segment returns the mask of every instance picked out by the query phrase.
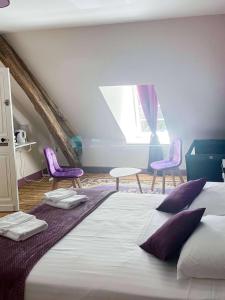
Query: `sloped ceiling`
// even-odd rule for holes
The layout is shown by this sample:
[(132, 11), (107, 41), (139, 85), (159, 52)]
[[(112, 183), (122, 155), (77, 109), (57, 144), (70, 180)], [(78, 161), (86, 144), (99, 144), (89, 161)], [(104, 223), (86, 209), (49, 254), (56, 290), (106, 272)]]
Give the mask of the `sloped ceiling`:
[(225, 37), (224, 33), (225, 23), (225, 15), (203, 17), (178, 19), (170, 20), (79, 28), (25, 32), (9, 34), (6, 37), (49, 93), (72, 125), (85, 139), (90, 140), (96, 139), (111, 144), (117, 141), (124, 142), (124, 138), (106, 104), (98, 86), (149, 83), (155, 84), (163, 113), (171, 136), (177, 135), (183, 138), (186, 150), (193, 138), (225, 138)]
[(225, 14), (225, 4), (224, 0), (170, 0), (163, 1), (155, 0), (68, 0), (44, 0), (40, 1), (34, 0), (11, 0), (10, 6), (0, 10), (0, 32), (48, 28), (58, 28), (68, 26), (80, 26), (119, 23), (137, 21), (194, 16), (220, 14)]

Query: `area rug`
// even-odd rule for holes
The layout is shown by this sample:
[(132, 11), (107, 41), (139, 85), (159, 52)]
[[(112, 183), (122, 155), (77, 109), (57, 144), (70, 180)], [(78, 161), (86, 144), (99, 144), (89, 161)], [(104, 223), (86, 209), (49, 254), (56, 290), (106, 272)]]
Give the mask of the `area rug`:
[[(133, 183), (126, 183), (128, 184), (121, 183), (119, 187), (119, 192), (134, 193), (140, 193), (138, 186)], [(141, 185), (143, 193), (157, 194), (161, 194), (162, 192), (161, 188), (155, 188), (154, 191), (151, 190), (149, 186), (150, 185), (144, 184)], [(109, 184), (107, 185), (100, 185), (93, 187), (92, 188), (92, 189), (97, 190), (114, 190), (116, 189), (115, 184)], [(165, 193), (165, 194), (169, 194), (173, 189), (174, 188), (166, 188)]]
[[(124, 193), (140, 193), (140, 191), (138, 187), (136, 187), (132, 184), (121, 184), (119, 190), (119, 192)], [(145, 186), (142, 185), (142, 192), (145, 194), (161, 194), (162, 192), (163, 191), (159, 188), (155, 188), (153, 192), (149, 187)], [(92, 188), (95, 190), (114, 190), (116, 189), (115, 185), (100, 185)], [(168, 188), (165, 190), (165, 194), (167, 194), (171, 193), (173, 189), (172, 188)]]
[[(86, 176), (82, 181), (82, 186), (86, 188), (90, 188), (98, 190), (106, 189), (111, 190), (115, 190), (116, 186), (115, 179), (111, 177), (107, 174), (93, 174)], [(151, 191), (151, 188), (152, 176), (147, 174), (142, 174), (139, 176), (143, 193), (160, 194), (162, 193), (162, 180), (159, 176), (156, 181), (154, 191)], [(119, 191), (122, 192), (140, 193), (135, 176), (130, 176), (128, 177), (124, 177), (120, 180)], [(165, 193), (168, 194), (174, 189), (173, 183), (169, 177), (167, 177), (166, 184), (166, 188)], [(176, 183), (179, 184), (178, 180)]]

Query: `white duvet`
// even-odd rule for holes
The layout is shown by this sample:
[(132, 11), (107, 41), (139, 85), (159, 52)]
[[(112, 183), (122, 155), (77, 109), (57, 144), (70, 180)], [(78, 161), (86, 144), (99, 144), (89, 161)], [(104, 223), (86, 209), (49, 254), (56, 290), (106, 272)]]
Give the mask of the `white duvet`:
[(170, 263), (162, 262), (142, 250), (138, 245), (142, 242), (164, 222), (168, 219), (169, 215), (153, 210), (163, 199), (164, 195), (157, 195), (122, 193), (115, 193), (96, 210), (44, 255), (31, 272), (26, 280), (25, 300), (145, 300), (165, 299), (169, 300), (184, 299), (202, 300), (213, 299), (225, 299), (225, 280), (205, 280), (197, 279), (177, 281), (176, 262)]

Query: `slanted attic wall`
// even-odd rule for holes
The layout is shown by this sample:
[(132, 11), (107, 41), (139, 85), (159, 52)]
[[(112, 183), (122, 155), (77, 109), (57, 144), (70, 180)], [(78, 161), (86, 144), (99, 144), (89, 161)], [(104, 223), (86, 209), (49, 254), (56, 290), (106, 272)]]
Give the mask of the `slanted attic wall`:
[(38, 143), (32, 146), (32, 150), (28, 152), (29, 148), (22, 148), (16, 151), (17, 179), (20, 179), (35, 173), (43, 169), (44, 163), (42, 151), (43, 146), (49, 138), (48, 130), (43, 123), (41, 119), (34, 109), (31, 103), (22, 90), (15, 81), (11, 77), (12, 93), (13, 106), (14, 124), (14, 129), (20, 129), (24, 124), (27, 128), (27, 136), (29, 141), (35, 141)]

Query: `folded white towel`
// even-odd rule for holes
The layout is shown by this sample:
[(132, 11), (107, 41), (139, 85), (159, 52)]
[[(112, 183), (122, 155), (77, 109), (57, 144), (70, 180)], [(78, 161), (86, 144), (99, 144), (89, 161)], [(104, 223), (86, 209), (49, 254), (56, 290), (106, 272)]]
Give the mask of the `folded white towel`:
[(49, 199), (44, 199), (44, 203), (54, 207), (65, 209), (68, 209), (73, 208), (81, 204), (82, 203), (87, 201), (88, 199), (86, 195), (77, 195), (70, 197), (60, 200), (56, 202), (57, 201), (52, 201)]
[(31, 220), (35, 219), (37, 218), (33, 215), (25, 213), (21, 211), (19, 211), (5, 216), (1, 218), (0, 219), (0, 234), (3, 233), (9, 229), (10, 227), (18, 225)]
[(37, 219), (33, 219), (24, 223), (22, 223), (16, 226), (12, 227), (6, 232), (2, 235), (4, 236), (11, 239), (15, 241), (22, 241), (31, 237), (32, 236), (37, 234), (47, 229), (48, 228), (48, 224), (45, 221)]
[(44, 196), (45, 196), (44, 199), (51, 199), (52, 201), (56, 201), (64, 199), (72, 196), (77, 194), (77, 192), (72, 188), (68, 189), (62, 188), (58, 188), (60, 189), (57, 189), (53, 191), (45, 193)]
[(47, 229), (48, 225), (46, 222), (38, 219), (33, 215), (29, 214), (19, 211), (20, 212), (13, 213), (1, 218), (0, 219), (0, 235), (9, 238), (13, 240), (18, 241), (24, 240), (46, 229)]

